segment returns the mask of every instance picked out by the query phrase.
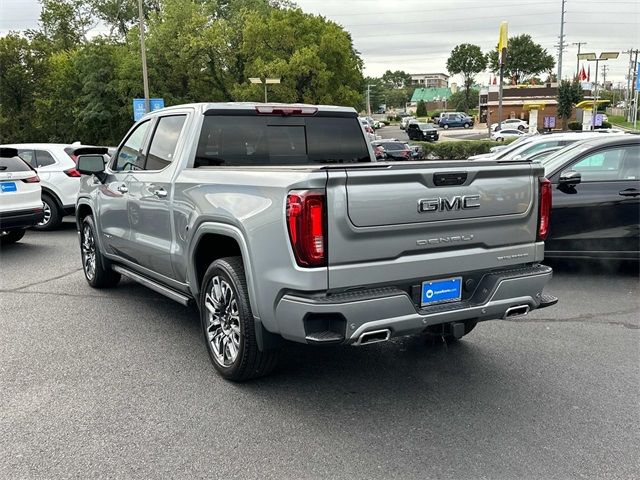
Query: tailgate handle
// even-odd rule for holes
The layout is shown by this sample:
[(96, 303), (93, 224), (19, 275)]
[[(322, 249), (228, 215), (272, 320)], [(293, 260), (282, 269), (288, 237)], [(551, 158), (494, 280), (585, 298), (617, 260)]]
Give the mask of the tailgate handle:
[(435, 186), (446, 186), (461, 185), (465, 183), (467, 178), (467, 172), (454, 172), (452, 173), (435, 173), (433, 179)]

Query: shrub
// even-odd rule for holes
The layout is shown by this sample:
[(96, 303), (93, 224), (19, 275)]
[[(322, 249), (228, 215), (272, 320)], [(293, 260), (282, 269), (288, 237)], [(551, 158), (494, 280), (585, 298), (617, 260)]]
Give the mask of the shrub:
[(567, 126), (569, 130), (577, 131), (582, 130), (582, 125), (580, 122), (574, 121), (573, 122), (569, 122)]
[(425, 159), (432, 160), (457, 160), (466, 159), (471, 156), (490, 152), (490, 148), (500, 144), (496, 142), (488, 140), (478, 140), (474, 141), (449, 141), (433, 143), (427, 142), (419, 142), (423, 148)]

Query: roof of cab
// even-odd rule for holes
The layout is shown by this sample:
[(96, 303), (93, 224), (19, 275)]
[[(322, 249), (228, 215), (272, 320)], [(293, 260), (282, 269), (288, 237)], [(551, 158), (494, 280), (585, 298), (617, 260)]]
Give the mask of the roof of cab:
[(145, 115), (145, 116), (163, 113), (186, 108), (194, 108), (196, 112), (204, 114), (208, 110), (251, 110), (261, 106), (269, 106), (286, 108), (305, 107), (311, 107), (316, 108), (320, 111), (324, 112), (357, 113), (353, 107), (325, 105), (320, 105), (297, 103), (281, 103), (237, 102), (212, 102), (210, 103), (203, 102), (199, 103), (195, 103), (176, 105), (153, 111)]

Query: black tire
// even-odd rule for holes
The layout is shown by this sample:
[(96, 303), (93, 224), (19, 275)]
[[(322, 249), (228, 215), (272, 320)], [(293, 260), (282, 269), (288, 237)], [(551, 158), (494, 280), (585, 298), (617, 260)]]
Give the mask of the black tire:
[[(96, 230), (93, 216), (89, 215), (83, 219), (80, 232), (80, 242), (83, 271), (86, 279), (90, 286), (97, 289), (115, 287), (120, 280), (121, 275), (110, 268), (101, 253), (96, 238)], [(92, 262), (90, 256), (90, 255), (92, 255)], [(91, 263), (93, 264), (91, 269)]]
[(25, 233), (25, 229), (19, 229), (17, 230), (13, 230), (4, 232), (0, 232), (0, 245), (4, 246), (12, 244), (17, 242), (24, 237)]
[(504, 140), (504, 138), (502, 137), (498, 137), (496, 140), (496, 141), (501, 142), (505, 141)]
[(517, 127), (518, 130), (522, 131), (526, 128), (522, 125), (521, 125)]
[[(208, 353), (214, 367), (222, 377), (235, 382), (241, 382), (266, 375), (273, 371), (277, 363), (278, 350), (260, 351), (257, 343), (254, 320), (250, 305), (243, 263), (241, 257), (226, 257), (214, 261), (208, 268), (203, 279), (199, 302), (201, 322)], [(232, 350), (227, 350), (230, 344), (237, 352), (232, 359)], [(214, 302), (214, 295), (224, 301)], [(216, 284), (222, 294), (218, 295), (215, 289)], [(221, 310), (225, 309), (223, 315), (217, 315)], [(216, 348), (222, 351), (216, 352)]]
[(63, 214), (56, 200), (50, 195), (43, 192), (42, 197), (43, 206), (45, 211), (45, 217), (42, 222), (34, 226), (33, 229), (41, 231), (46, 231), (53, 230), (59, 227), (62, 221)]
[[(428, 344), (433, 344), (441, 342), (447, 343), (447, 344), (456, 342), (458, 339), (450, 333), (447, 333), (446, 325), (435, 325), (428, 327), (424, 334), (425, 339)], [(469, 334), (474, 329), (478, 322), (475, 320), (469, 320), (465, 322), (465, 329), (463, 337)]]

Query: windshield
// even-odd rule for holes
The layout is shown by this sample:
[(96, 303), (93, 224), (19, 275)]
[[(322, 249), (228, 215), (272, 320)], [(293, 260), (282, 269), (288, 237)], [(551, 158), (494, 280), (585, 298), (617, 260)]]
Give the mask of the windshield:
[(423, 129), (424, 130), (431, 129), (435, 129), (434, 125), (429, 123), (419, 123), (419, 128)]

